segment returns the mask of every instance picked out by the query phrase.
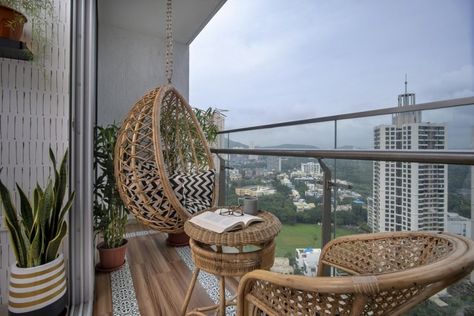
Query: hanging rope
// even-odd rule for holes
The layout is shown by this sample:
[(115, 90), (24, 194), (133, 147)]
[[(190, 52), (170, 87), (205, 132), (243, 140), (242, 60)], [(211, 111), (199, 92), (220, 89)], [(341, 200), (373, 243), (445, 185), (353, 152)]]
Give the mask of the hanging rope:
[(167, 0), (166, 5), (166, 66), (165, 70), (166, 78), (169, 84), (171, 83), (173, 72), (173, 45), (172, 22), (172, 0)]

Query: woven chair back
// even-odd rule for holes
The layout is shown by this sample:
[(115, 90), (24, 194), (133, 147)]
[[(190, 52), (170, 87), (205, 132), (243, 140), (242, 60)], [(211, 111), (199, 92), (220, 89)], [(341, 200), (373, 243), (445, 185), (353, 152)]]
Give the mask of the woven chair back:
[[(190, 215), (180, 201), (178, 191), (173, 179), (178, 175), (194, 174), (214, 169), (214, 163), (206, 140), (192, 109), (187, 102), (172, 85), (165, 85), (152, 90), (140, 99), (131, 109), (120, 128), (115, 149), (115, 172), (119, 193), (126, 206), (136, 217), (142, 223), (154, 229), (169, 233), (179, 233), (183, 231), (184, 222)], [(212, 205), (215, 204), (217, 191), (212, 192)]]
[[(238, 315), (261, 315), (263, 310), (265, 315), (401, 315), (436, 293), (468, 275), (474, 267), (474, 242), (469, 239), (445, 233), (409, 232), (366, 234), (340, 237), (328, 243), (322, 251), (318, 271), (318, 277), (290, 276), (259, 270), (248, 273), (240, 281), (238, 299)], [(324, 277), (319, 274), (327, 265), (344, 272), (336, 277)]]

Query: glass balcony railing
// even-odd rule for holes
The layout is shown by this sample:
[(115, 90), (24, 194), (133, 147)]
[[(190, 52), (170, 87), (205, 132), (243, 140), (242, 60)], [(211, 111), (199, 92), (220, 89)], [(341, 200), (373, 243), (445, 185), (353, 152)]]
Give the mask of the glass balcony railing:
[[(330, 231), (331, 238), (351, 234), (382, 231), (417, 230), (446, 231), (471, 238), (471, 215), (474, 210), (474, 118), (474, 97), (419, 105), (420, 111), (407, 111), (403, 108), (394, 108), (322, 118), (239, 129), (221, 132), (224, 147), (212, 149), (224, 159), (226, 167), (223, 204), (237, 204), (237, 198), (245, 194), (258, 196), (259, 208), (273, 212), (283, 223), (283, 228), (277, 239), (278, 270), (310, 275), (314, 275), (319, 250), (323, 243), (323, 231)], [(474, 308), (474, 289), (470, 280), (463, 280), (418, 307), (409, 315), (425, 315), (429, 313), (444, 315), (455, 313), (468, 315)], [(329, 168), (331, 175), (331, 199), (324, 199), (324, 174), (318, 158)], [(330, 212), (330, 224), (326, 228), (323, 222), (325, 206)]]

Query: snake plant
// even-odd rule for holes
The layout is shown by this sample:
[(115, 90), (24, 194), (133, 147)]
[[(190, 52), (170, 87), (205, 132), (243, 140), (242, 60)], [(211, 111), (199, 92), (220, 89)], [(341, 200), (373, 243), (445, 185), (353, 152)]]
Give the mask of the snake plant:
[(23, 190), (17, 185), (20, 198), (20, 219), (15, 206), (13, 205), (10, 193), (3, 183), (0, 180), (0, 197), (4, 208), (6, 225), (9, 230), (11, 243), (17, 262), (18, 267), (25, 268), (37, 266), (44, 264), (56, 259), (61, 243), (67, 232), (67, 224), (65, 220), (65, 215), (71, 207), (75, 196), (74, 192), (70, 195), (65, 205), (63, 206), (64, 198), (66, 194), (67, 178), (67, 150), (62, 160), (59, 169), (57, 169), (55, 156), (50, 148), (49, 153), (53, 166), (55, 174), (54, 181), (49, 178), (45, 189), (42, 189), (38, 184), (34, 190), (33, 195), (33, 204), (31, 204)]

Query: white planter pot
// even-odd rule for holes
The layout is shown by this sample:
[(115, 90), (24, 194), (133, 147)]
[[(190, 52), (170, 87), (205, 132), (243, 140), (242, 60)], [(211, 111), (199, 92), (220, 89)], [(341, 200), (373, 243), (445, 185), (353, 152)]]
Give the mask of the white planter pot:
[(60, 314), (64, 311), (67, 302), (66, 291), (66, 282), (65, 269), (63, 255), (61, 254), (55, 260), (40, 266), (29, 268), (18, 268), (15, 263), (11, 268), (10, 272), (9, 291), (9, 302), (8, 307), (10, 315), (18, 315), (31, 316), (42, 315), (55, 316)]

